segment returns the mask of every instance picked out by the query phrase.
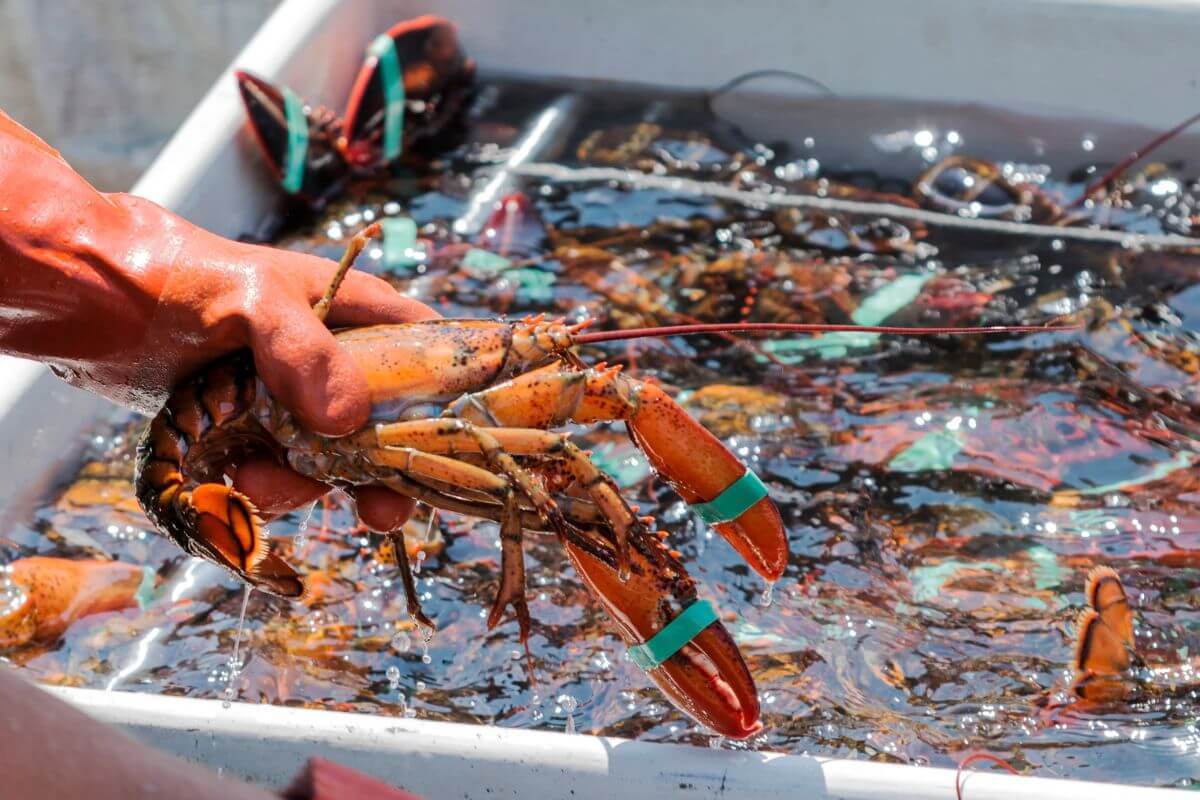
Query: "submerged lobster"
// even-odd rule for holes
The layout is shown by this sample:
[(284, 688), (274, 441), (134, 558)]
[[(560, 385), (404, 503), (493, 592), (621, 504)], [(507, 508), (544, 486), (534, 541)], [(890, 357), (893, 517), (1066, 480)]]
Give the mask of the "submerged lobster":
[[(761, 729), (755, 684), (735, 643), (676, 558), (624, 500), (613, 483), (566, 435), (546, 430), (570, 422), (624, 421), (636, 444), (686, 501), (693, 503), (759, 574), (774, 582), (787, 563), (787, 540), (780, 516), (761, 483), (724, 446), (660, 388), (604, 366), (586, 367), (571, 350), (576, 344), (628, 337), (628, 332), (579, 333), (583, 327), (535, 318), (513, 323), (478, 320), (443, 320), (342, 330), (334, 335), (367, 375), (373, 410), (372, 424), (349, 436), (329, 439), (307, 431), (267, 393), (247, 355), (223, 360), (180, 386), (149, 425), (139, 445), (135, 482), (138, 499), (151, 520), (187, 552), (221, 565), (249, 584), (285, 598), (304, 595), (304, 579), (272, 549), (251, 501), (222, 481), (221, 465), (264, 452), (330, 486), (381, 485), (434, 507), (500, 522), (502, 577), (487, 624), (495, 626), (511, 606), (525, 641), (529, 630), (522, 553), (523, 530), (555, 533), (585, 584), (606, 610), (642, 667), (677, 706), (724, 736), (744, 738)], [(353, 237), (331, 287), (313, 310), (323, 319), (344, 273), (378, 226), (378, 222)], [(404, 547), (394, 547), (412, 618), (431, 626), (420, 608)], [(807, 331), (859, 327), (760, 324), (751, 328)], [(730, 328), (720, 324), (661, 329), (655, 333), (687, 333)], [(665, 628), (673, 630), (665, 651), (652, 645)], [(963, 329), (899, 329), (914, 332), (959, 332)], [(1030, 330), (1015, 326), (982, 330), (990, 332)]]

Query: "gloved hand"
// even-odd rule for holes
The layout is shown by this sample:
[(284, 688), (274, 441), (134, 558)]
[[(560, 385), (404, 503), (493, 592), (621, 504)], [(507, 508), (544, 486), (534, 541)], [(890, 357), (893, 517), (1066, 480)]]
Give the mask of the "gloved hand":
[[(270, 391), (312, 430), (328, 435), (345, 435), (365, 425), (370, 411), (365, 377), (310, 309), (325, 290), (336, 265), (325, 259), (227, 240), (195, 226), (151, 202), (127, 194), (101, 194), (70, 168), (57, 152), (0, 111), (0, 352), (44, 361), (69, 382), (146, 413), (155, 413), (176, 383), (220, 356), (249, 347), (260, 375)], [(431, 309), (399, 294), (376, 277), (352, 271), (342, 285), (327, 321), (334, 326), (405, 322), (437, 317)], [(234, 480), (267, 517), (320, 496), (326, 487), (268, 461), (244, 465)], [(403, 522), (413, 504), (385, 490), (366, 490), (359, 505), (367, 525), (382, 530)]]

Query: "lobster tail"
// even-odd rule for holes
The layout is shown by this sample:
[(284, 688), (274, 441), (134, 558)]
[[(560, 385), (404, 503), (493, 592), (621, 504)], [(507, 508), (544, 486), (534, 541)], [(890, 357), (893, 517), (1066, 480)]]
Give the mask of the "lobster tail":
[(1130, 649), (1134, 648), (1133, 623), (1133, 615), (1124, 589), (1116, 572), (1111, 567), (1096, 567), (1088, 576), (1085, 589), (1088, 604), (1097, 612), (1100, 618), (1120, 639), (1126, 648)]
[(311, 107), (288, 89), (277, 87), (267, 81), (248, 72), (239, 70), (235, 72), (240, 94), (247, 112), (253, 137), (273, 174), (286, 191), (313, 205), (319, 205), (340, 186), (350, 172), (339, 146), (340, 122), (327, 109)]
[(201, 379), (181, 387), (147, 427), (138, 445), (134, 483), (137, 499), (151, 521), (189, 554), (224, 566), (242, 580), (272, 594), (290, 598), (303, 597), (304, 585), (298, 573), (271, 552), (268, 537), (254, 506), (246, 496), (222, 483), (189, 481), (185, 476), (189, 450), (217, 422), (227, 422), (245, 412), (250, 389), (236, 364), (213, 369)]

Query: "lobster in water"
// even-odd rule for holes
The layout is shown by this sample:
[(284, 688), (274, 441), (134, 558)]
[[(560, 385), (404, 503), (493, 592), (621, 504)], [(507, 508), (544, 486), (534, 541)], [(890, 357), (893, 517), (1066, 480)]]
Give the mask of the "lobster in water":
[[(976, 329), (904, 328), (758, 323), (696, 325), (635, 331), (583, 332), (584, 326), (532, 318), (516, 322), (459, 319), (345, 329), (334, 334), (367, 375), (373, 421), (357, 433), (333, 439), (307, 431), (267, 393), (247, 355), (222, 360), (177, 388), (139, 442), (135, 481), (137, 498), (153, 523), (188, 553), (223, 566), (250, 585), (290, 599), (304, 596), (304, 579), (272, 549), (252, 502), (222, 480), (221, 465), (266, 454), (330, 486), (380, 485), (440, 509), (498, 521), (501, 534), (501, 578), (488, 623), (494, 627), (511, 607), (526, 642), (530, 626), (522, 553), (523, 531), (554, 533), (588, 589), (609, 614), (637, 661), (675, 704), (704, 725), (730, 737), (745, 738), (761, 729), (755, 684), (734, 641), (679, 562), (623, 498), (615, 485), (567, 435), (548, 430), (564, 424), (622, 420), (655, 469), (769, 582), (781, 577), (789, 557), (785, 529), (765, 487), (738, 459), (658, 386), (634, 379), (614, 367), (586, 366), (571, 348), (579, 344), (650, 335), (673, 335), (732, 330), (818, 331), (848, 329), (895, 333), (1020, 332), (1047, 328), (1030, 326)], [(330, 288), (313, 310), (322, 320), (351, 262), (380, 227), (377, 222), (353, 237)], [(433, 627), (420, 608), (402, 540), (394, 548), (411, 617)]]
[(439, 17), (428, 15), (399, 23), (375, 39), (354, 82), (344, 115), (340, 118), (328, 108), (310, 106), (293, 93), (241, 69), (235, 75), (254, 138), (277, 180), (288, 194), (313, 207), (320, 207), (350, 176), (381, 170), (409, 155), (444, 145), (441, 135), (456, 118), (473, 93), (475, 66), (461, 51), (454, 25)]

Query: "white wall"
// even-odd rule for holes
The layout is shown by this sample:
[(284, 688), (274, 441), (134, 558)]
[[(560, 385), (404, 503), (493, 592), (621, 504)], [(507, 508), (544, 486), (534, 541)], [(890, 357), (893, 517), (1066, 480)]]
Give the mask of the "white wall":
[(203, 94), (276, 5), (277, 0), (0, 0), (0, 108), (56, 146), (72, 165), (102, 189), (128, 189)]

